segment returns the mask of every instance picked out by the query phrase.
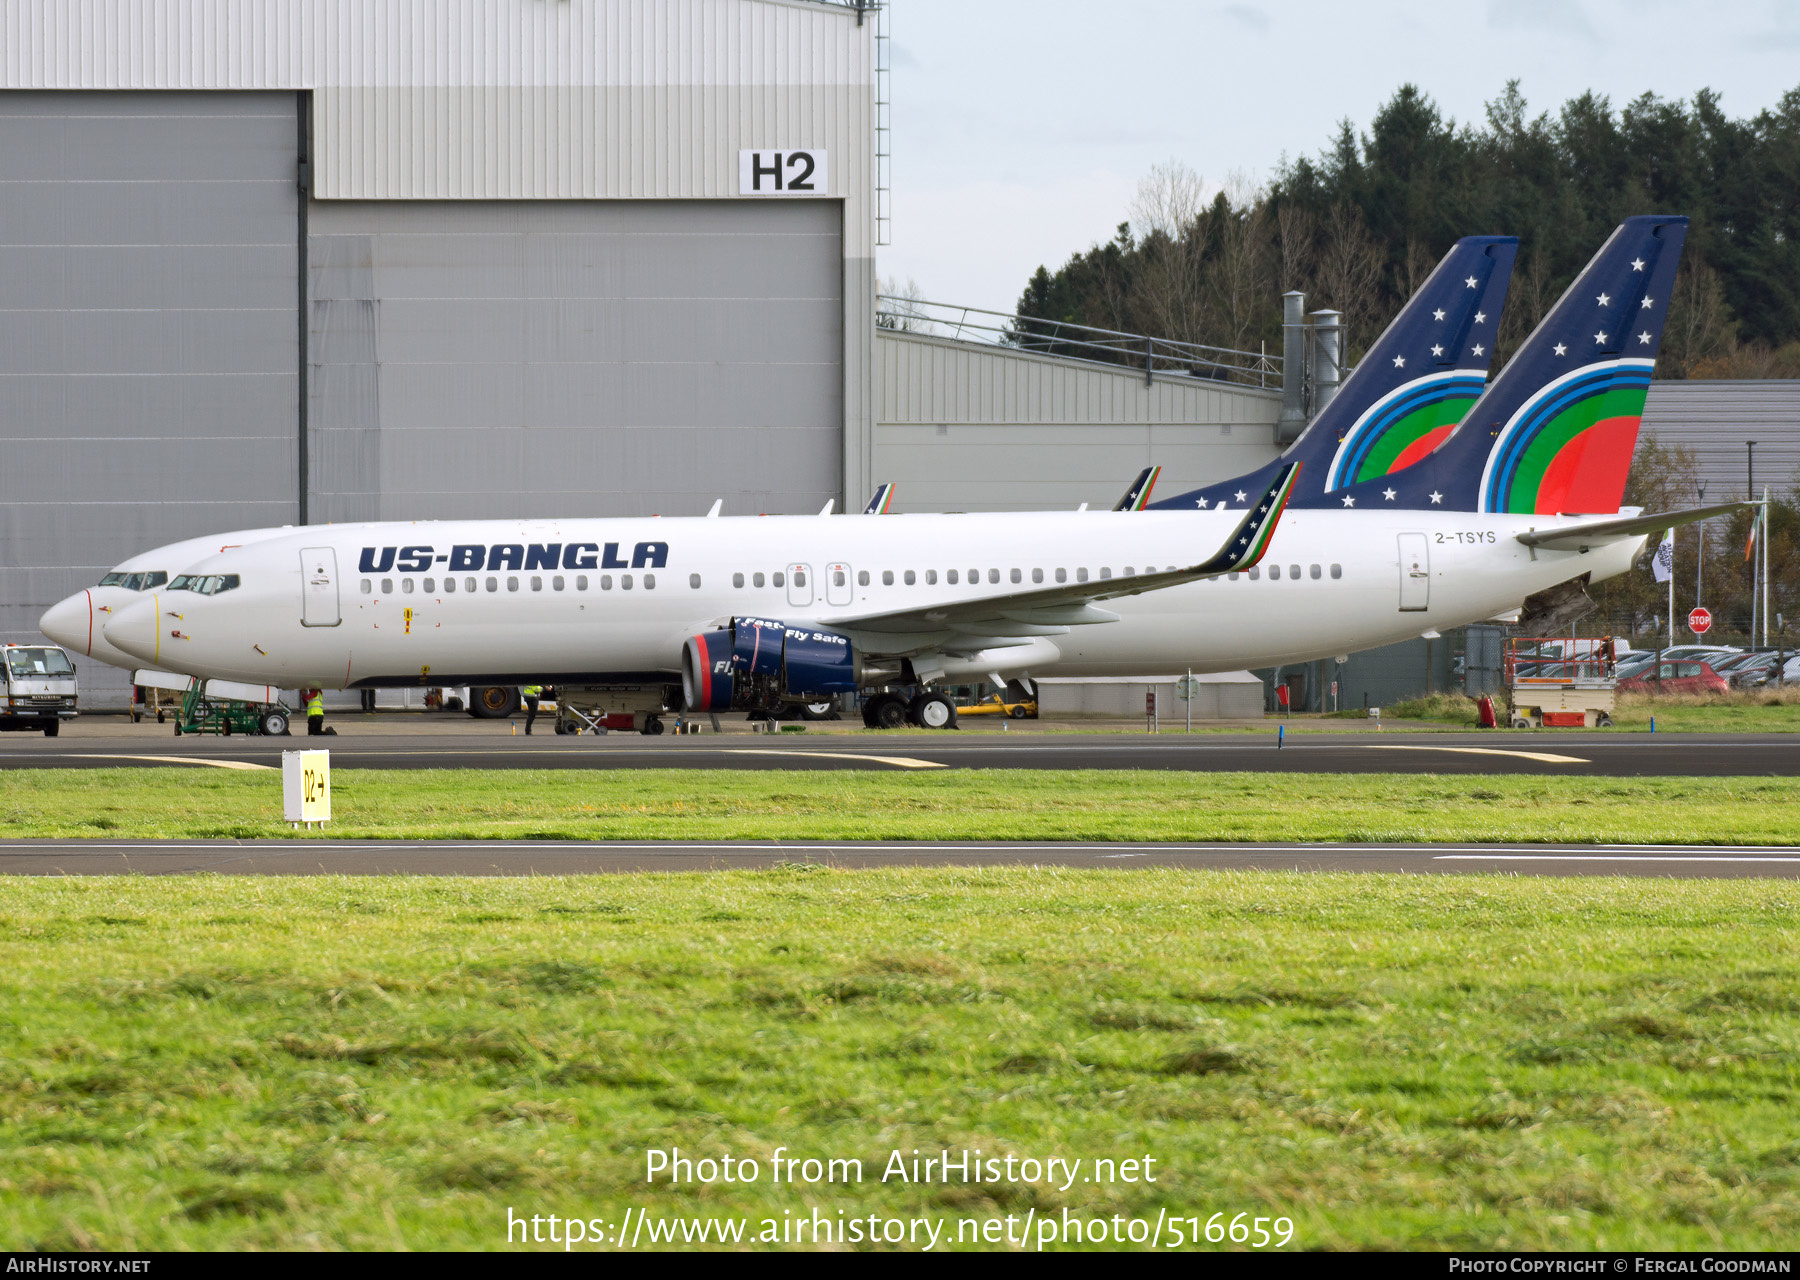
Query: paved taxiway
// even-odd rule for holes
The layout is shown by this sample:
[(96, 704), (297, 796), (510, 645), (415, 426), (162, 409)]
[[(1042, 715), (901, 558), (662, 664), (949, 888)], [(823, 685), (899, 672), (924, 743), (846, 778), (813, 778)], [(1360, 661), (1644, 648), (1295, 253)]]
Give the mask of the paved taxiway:
[(509, 736), (504, 722), (440, 722), (448, 732), (405, 731), (346, 718), (342, 735), (325, 739), (241, 737), (173, 738), (165, 726), (79, 722), (57, 740), (16, 734), (0, 738), (0, 769), (175, 765), (230, 768), (279, 768), (282, 751), (323, 746), (340, 767), (398, 769), (567, 769), (724, 768), (778, 770), (999, 768), (1367, 773), (1540, 774), (1587, 776), (1800, 776), (1800, 734), (1748, 734), (1449, 732), (1291, 732), (1278, 748), (1275, 726), (1249, 733), (1180, 734), (1034, 732), (737, 734), (646, 737), (622, 732), (601, 737)]
[(1699, 878), (1800, 877), (1800, 847), (1425, 844), (1411, 845), (1194, 843), (956, 842), (776, 842), (340, 841), (300, 839), (285, 841), (76, 841), (20, 840), (0, 842), (0, 875), (213, 874), (241, 875), (396, 874), (511, 876), (765, 868), (784, 862), (809, 862), (849, 868), (901, 866), (1055, 866), (1093, 868), (1161, 867), (1438, 874), (1473, 873)]

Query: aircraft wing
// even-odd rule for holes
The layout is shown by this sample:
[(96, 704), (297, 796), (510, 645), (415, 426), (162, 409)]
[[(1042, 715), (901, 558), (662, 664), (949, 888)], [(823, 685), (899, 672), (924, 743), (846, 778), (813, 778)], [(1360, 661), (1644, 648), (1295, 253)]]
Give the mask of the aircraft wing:
[(1755, 503), (1734, 502), (1714, 506), (1597, 521), (1585, 524), (1515, 534), (1518, 541), (1529, 547), (1557, 550), (1586, 551), (1591, 547), (1686, 525), (1753, 507)]
[(1292, 491), (1301, 465), (1297, 462), (1281, 467), (1260, 499), (1213, 555), (1184, 567), (1114, 578), (1040, 586), (961, 601), (865, 614), (848, 613), (821, 617), (820, 623), (858, 634), (877, 651), (909, 652), (928, 647), (970, 651), (1027, 643), (1031, 637), (1064, 634), (1072, 626), (1112, 622), (1119, 616), (1099, 606), (1098, 602), (1157, 590), (1249, 568), (1261, 561)]

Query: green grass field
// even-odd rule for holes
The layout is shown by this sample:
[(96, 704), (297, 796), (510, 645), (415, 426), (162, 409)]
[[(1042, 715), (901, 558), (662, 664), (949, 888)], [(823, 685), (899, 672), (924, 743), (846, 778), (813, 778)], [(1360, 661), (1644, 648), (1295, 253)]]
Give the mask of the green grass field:
[[(1800, 781), (1792, 778), (1611, 778), (1571, 780), (1552, 776), (1362, 775), (1108, 771), (944, 770), (899, 772), (617, 771), (389, 771), (336, 769), (333, 818), (325, 837), (616, 839), (833, 839), (1533, 841), (1800, 843)], [(50, 770), (8, 774), (0, 788), (0, 837), (307, 837), (282, 822), (278, 773), (169, 768)]]
[[(504, 1245), (506, 1210), (618, 1222), (624, 1213), (783, 1220), (787, 1211), (978, 1220), (1000, 1215), (1288, 1216), (1296, 1247), (1788, 1249), (1800, 1224), (1800, 977), (1792, 883), (1552, 880), (1037, 869), (846, 872), (794, 866), (763, 873), (551, 879), (56, 879), (0, 883), (0, 1244), (10, 1248), (486, 1248)], [(1156, 1183), (915, 1185), (876, 1181), (890, 1150), (1155, 1159)], [(693, 1155), (861, 1157), (867, 1180), (837, 1187), (644, 1185), (644, 1150), (676, 1146)]]

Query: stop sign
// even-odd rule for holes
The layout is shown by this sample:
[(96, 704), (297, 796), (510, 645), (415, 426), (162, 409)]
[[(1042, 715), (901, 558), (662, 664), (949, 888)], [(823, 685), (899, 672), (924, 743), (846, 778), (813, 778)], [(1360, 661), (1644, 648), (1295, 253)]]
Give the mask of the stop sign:
[(1712, 624), (1712, 616), (1709, 610), (1703, 606), (1697, 606), (1689, 613), (1687, 622), (1689, 629), (1696, 635), (1702, 634), (1708, 630)]

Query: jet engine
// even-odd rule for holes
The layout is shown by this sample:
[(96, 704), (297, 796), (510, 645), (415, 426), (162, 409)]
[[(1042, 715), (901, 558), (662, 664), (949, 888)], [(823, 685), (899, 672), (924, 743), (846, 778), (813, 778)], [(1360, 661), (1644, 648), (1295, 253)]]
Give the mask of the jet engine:
[(775, 709), (784, 703), (815, 702), (898, 676), (900, 665), (860, 662), (849, 638), (826, 630), (757, 617), (734, 617), (728, 627), (690, 637), (683, 646), (683, 689), (688, 710)]

